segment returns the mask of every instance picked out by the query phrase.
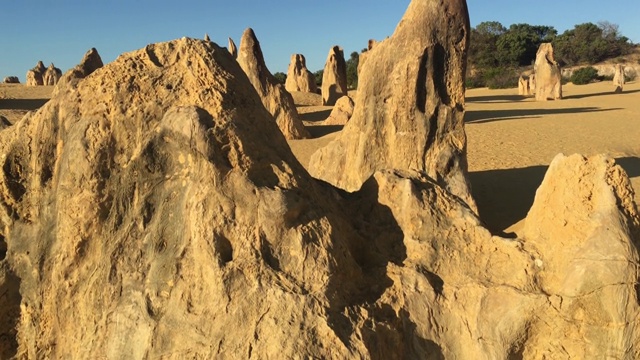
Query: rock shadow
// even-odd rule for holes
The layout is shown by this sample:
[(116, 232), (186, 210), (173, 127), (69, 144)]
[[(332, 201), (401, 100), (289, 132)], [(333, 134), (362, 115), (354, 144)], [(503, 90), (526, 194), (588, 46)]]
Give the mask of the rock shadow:
[(609, 92), (604, 92), (588, 94), (579, 94), (573, 95), (563, 96), (563, 99), (581, 99), (590, 97), (616, 95), (614, 96), (619, 96), (627, 94), (631, 94), (635, 93), (640, 92), (640, 89), (632, 90), (626, 90), (628, 91), (623, 90), (622, 93), (617, 93), (613, 90), (615, 90), (612, 85), (612, 90)]
[(314, 111), (306, 113), (300, 113), (299, 115), (301, 120), (311, 122), (320, 122), (326, 120), (329, 116), (332, 110), (330, 109), (326, 109), (328, 110), (322, 110)]
[[(640, 158), (631, 156), (629, 157), (616, 158), (616, 163), (622, 167), (626, 172), (628, 177), (631, 178), (640, 177)], [(640, 189), (633, 189), (637, 192), (640, 191)]]
[(519, 109), (497, 110), (476, 110), (466, 111), (464, 118), (465, 123), (482, 123), (505, 120), (513, 120), (527, 118), (533, 118), (546, 115), (559, 114), (571, 114), (593, 112), (601, 112), (619, 110), (621, 108), (611, 108), (605, 109), (594, 107), (580, 107), (578, 108), (543, 109)]
[(344, 125), (318, 125), (316, 126), (306, 126), (307, 131), (308, 131), (311, 136), (311, 138), (319, 138), (332, 133), (340, 131), (343, 129)]
[(533, 166), (523, 168), (492, 170), (470, 172), (469, 176), (472, 187), (472, 194), (476, 201), (480, 218), (491, 232), (495, 234), (502, 234), (506, 228), (525, 218), (534, 201), (536, 191), (543, 179), (548, 166)]
[(520, 102), (532, 96), (514, 95), (491, 95), (489, 96), (473, 96), (465, 97), (465, 102), (482, 102), (499, 103), (503, 103)]
[(4, 110), (8, 109), (15, 110), (37, 110), (49, 101), (49, 99), (0, 99), (0, 109)]

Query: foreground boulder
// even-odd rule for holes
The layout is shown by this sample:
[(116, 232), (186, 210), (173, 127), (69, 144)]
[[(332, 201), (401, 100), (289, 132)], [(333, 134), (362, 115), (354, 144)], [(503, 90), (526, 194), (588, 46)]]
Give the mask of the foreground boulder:
[[(0, 133), (0, 150), (4, 155), (0, 183), (0, 358), (241, 358), (470, 359), (573, 358), (639, 358), (640, 352), (638, 329), (637, 274), (638, 215), (628, 177), (607, 158), (560, 157), (552, 163), (525, 224), (525, 239), (505, 239), (490, 234), (466, 203), (419, 170), (376, 170), (356, 193), (346, 193), (310, 177), (295, 158), (245, 74), (227, 50), (207, 41), (184, 39), (149, 46), (124, 55), (58, 94), (40, 109)], [(465, 3), (447, 2), (451, 10)], [(437, 9), (439, 0), (427, 3)]]
[(339, 98), (347, 95), (347, 85), (346, 64), (342, 48), (335, 46), (330, 49), (324, 68), (321, 91), (323, 105), (328, 106), (333, 106)]
[(336, 102), (328, 118), (324, 122), (325, 125), (345, 125), (349, 120), (353, 114), (354, 108), (354, 101), (348, 96), (343, 96)]
[(279, 82), (270, 72), (267, 67), (258, 41), (253, 30), (249, 27), (243, 34), (240, 44), (240, 49), (237, 60), (241, 67), (247, 75), (250, 81), (258, 93), (264, 105), (271, 114), (286, 139), (300, 139), (310, 137), (298, 115), (292, 96), (285, 90), (284, 85)]
[(285, 87), (288, 92), (307, 92), (316, 93), (318, 89), (315, 81), (315, 77), (306, 67), (306, 58), (301, 54), (293, 54), (288, 69)]
[(618, 93), (622, 93), (625, 82), (625, 77), (624, 66), (621, 64), (616, 64), (615, 69), (613, 80), (613, 83), (615, 87), (615, 92)]
[(18, 77), (16, 76), (9, 76), (4, 78), (3, 83), (8, 84), (19, 84), (20, 82)]
[(465, 201), (474, 209), (476, 204), (471, 197), (467, 178), (466, 145), (463, 116), (464, 98), (464, 79), (468, 46), (469, 20), (465, 1), (454, 0), (437, 5), (431, 1), (413, 1), (393, 35), (369, 50), (367, 64), (362, 70), (356, 102), (353, 116), (336, 139), (312, 155), (309, 168), (311, 175), (348, 191), (355, 191), (378, 169), (390, 168), (423, 171)]
[(46, 69), (42, 61), (39, 61), (36, 66), (28, 71), (26, 75), (26, 86), (39, 86), (44, 85), (43, 77)]
[(551, 43), (541, 43), (537, 52), (534, 68), (535, 78), (535, 86), (536, 100), (541, 101), (545, 101), (549, 99), (562, 99), (562, 77), (559, 65), (554, 58), (553, 48)]
[(43, 84), (46, 86), (52, 86), (56, 85), (58, 81), (61, 77), (62, 73), (60, 69), (55, 67), (53, 63), (51, 63), (49, 67), (46, 70), (43, 75)]

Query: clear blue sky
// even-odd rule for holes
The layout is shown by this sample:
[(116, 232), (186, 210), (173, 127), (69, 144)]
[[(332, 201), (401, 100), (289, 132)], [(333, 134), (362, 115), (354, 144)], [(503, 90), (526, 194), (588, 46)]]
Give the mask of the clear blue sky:
[[(89, 48), (96, 47), (105, 62), (111, 62), (121, 53), (141, 48), (150, 43), (170, 40), (185, 36), (202, 38), (207, 31), (213, 41), (225, 47), (229, 36), (239, 45), (240, 36), (246, 27), (252, 27), (261, 43), (267, 64), (272, 73), (286, 71), (291, 53), (305, 54), (309, 70), (314, 71), (322, 69), (330, 47), (337, 44), (344, 48), (346, 56), (365, 47), (369, 38), (382, 39), (391, 34), (411, 0), (326, 0), (322, 1), (300, 0), (224, 0), (195, 1), (191, 0), (114, 0), (110, 1), (72, 0), (45, 1), (41, 0), (2, 0), (0, 6), (0, 78), (15, 74), (24, 83), (26, 71), (41, 60), (47, 65), (52, 62), (64, 71), (74, 66)], [(472, 27), (483, 21), (498, 21), (507, 27), (514, 23), (554, 26), (560, 33), (580, 23), (606, 20), (619, 25), (622, 33), (636, 43), (640, 43), (640, 0), (620, 0), (608, 3), (592, 0), (539, 0), (535, 2), (512, 0), (468, 0)]]

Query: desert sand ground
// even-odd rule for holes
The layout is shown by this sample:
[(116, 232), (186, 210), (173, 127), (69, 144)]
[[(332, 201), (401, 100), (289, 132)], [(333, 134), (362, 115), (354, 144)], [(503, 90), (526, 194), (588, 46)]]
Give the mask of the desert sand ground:
[[(472, 89), (467, 91), (466, 124), (470, 177), (481, 218), (494, 233), (518, 232), (535, 196), (535, 192), (542, 180), (549, 163), (557, 153), (590, 155), (607, 152), (626, 170), (636, 191), (635, 200), (640, 204), (640, 80), (626, 85), (623, 94), (614, 94), (611, 82), (605, 82), (579, 86), (571, 84), (563, 86), (564, 99), (560, 101), (537, 102), (531, 97), (517, 96), (517, 89), (498, 90)], [(322, 124), (329, 114), (332, 107), (320, 106), (321, 95), (294, 93), (294, 98), (302, 119), (312, 135), (313, 139), (289, 141), (291, 148), (302, 164), (306, 167), (313, 152), (333, 139), (342, 126), (327, 126)], [(18, 121), (26, 112), (42, 106), (51, 95), (52, 87), (33, 87), (1, 84), (0, 89), (0, 114), (8, 118), (12, 123)]]

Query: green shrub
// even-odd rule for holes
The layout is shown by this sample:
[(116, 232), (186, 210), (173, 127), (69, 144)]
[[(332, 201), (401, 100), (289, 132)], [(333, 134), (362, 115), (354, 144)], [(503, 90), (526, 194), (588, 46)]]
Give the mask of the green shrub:
[(578, 85), (582, 85), (587, 84), (592, 82), (598, 78), (598, 73), (596, 69), (592, 67), (584, 67), (586, 68), (581, 68), (573, 72), (570, 79), (573, 84)]
[(509, 68), (499, 67), (486, 70), (483, 75), (484, 81), (486, 85), (489, 89), (500, 89), (513, 88), (518, 86), (518, 79), (519, 77), (517, 72)]

